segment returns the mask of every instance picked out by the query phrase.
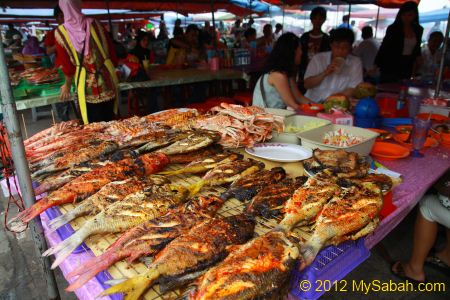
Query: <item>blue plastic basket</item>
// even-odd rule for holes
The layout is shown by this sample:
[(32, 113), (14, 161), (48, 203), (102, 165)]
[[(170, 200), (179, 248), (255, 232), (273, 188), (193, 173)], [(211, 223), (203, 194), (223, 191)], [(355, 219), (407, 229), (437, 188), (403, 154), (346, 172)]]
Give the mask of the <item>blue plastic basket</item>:
[[(299, 299), (317, 299), (328, 290), (330, 290), (334, 282), (340, 280), (357, 266), (364, 261), (370, 256), (370, 251), (364, 246), (364, 238), (358, 240), (345, 242), (337, 246), (329, 246), (320, 251), (313, 263), (302, 271), (294, 270), (291, 277), (290, 288), (290, 294)], [(309, 288), (300, 289), (300, 284), (305, 281), (312, 286)], [(324, 284), (326, 280), (328, 284)]]

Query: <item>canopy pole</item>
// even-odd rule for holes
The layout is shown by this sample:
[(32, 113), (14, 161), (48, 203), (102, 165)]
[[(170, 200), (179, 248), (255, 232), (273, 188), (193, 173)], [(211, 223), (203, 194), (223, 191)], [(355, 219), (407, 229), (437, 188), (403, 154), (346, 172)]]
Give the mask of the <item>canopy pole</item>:
[(110, 11), (109, 0), (106, 0), (107, 11), (108, 17), (108, 19), (109, 29), (112, 36), (113, 30), (111, 16)]
[(444, 71), (445, 61), (445, 57), (448, 46), (449, 39), (450, 25), (450, 10), (449, 13), (447, 21), (446, 32), (444, 36), (444, 44), (443, 46), (441, 58), (439, 70), (438, 77), (435, 89), (434, 98), (435, 98), (439, 97), (441, 88), (443, 75)]
[(375, 28), (375, 33), (374, 37), (376, 40), (377, 36), (377, 32), (379, 20), (380, 8), (380, 6), (378, 6), (377, 13)]
[(213, 31), (213, 43), (214, 49), (216, 53), (216, 57), (217, 55), (217, 47), (216, 34), (215, 17), (215, 13), (214, 0), (210, 0), (211, 7)]
[(282, 23), (284, 29), (285, 15), (285, 4), (283, 0), (282, 5)]
[[(18, 120), (16, 106), (13, 96), (5, 58), (3, 42), (0, 34), (0, 91), (2, 98), (2, 111), (4, 115), (4, 121), (7, 131), (11, 149), (12, 158), (14, 163), (22, 197), (27, 208), (31, 206), (35, 203), (35, 199), (28, 163), (26, 159), (20, 124)], [(50, 257), (42, 257), (42, 252), (47, 249), (47, 245), (39, 216), (29, 223), (30, 231), (35, 247), (36, 255), (43, 271), (47, 286), (48, 299), (60, 299), (59, 293), (54, 274), (50, 267)]]
[(351, 11), (351, 7), (352, 5), (350, 0), (349, 2), (348, 17), (348, 23), (349, 21), (347, 28), (349, 29), (351, 28), (350, 25), (351, 27), (350, 23)]

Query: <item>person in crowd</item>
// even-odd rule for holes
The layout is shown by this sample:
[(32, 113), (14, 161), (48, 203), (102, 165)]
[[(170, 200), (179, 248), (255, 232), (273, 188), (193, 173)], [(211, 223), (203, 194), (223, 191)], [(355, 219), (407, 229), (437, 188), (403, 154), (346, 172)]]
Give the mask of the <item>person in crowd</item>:
[(266, 54), (270, 54), (273, 48), (274, 44), (274, 40), (273, 29), (271, 24), (265, 24), (263, 28), (263, 36), (257, 39), (257, 48), (259, 49)]
[(342, 24), (339, 25), (338, 28), (345, 28), (353, 30), (353, 29), (349, 22), (350, 20), (350, 15), (344, 15), (342, 18)]
[(275, 42), (282, 34), (283, 29), (283, 25), (279, 23), (278, 22), (275, 26), (274, 37)]
[(242, 48), (243, 43), (243, 39), (241, 35), (241, 32), (238, 32), (234, 35), (233, 48)]
[(303, 96), (295, 83), (295, 78), (301, 58), (301, 48), (299, 39), (294, 33), (285, 33), (279, 38), (267, 60), (263, 75), (259, 79), (256, 84), (253, 95), (253, 105), (271, 108), (286, 108), (297, 109), (300, 103), (309, 103), (310, 100)]
[[(411, 255), (408, 261), (404, 262), (400, 261), (395, 262), (391, 267), (391, 271), (395, 276), (413, 283), (427, 282), (423, 264), (427, 263), (434, 267), (436, 267), (449, 274), (450, 270), (450, 176), (450, 172), (448, 172), (438, 180), (434, 186), (436, 193), (425, 195), (420, 202), (415, 224), (413, 238), (413, 247)], [(431, 251), (437, 237), (439, 225), (445, 226), (446, 235), (446, 242), (444, 247), (437, 251)]]
[(181, 19), (176, 19), (174, 25), (173, 32), (173, 36), (175, 37), (177, 32), (179, 34), (180, 32), (180, 28), (182, 33), (183, 31), (181, 25)]
[(428, 41), (426, 45), (424, 45), (421, 51), (420, 69), (419, 71), (422, 76), (428, 78), (432, 78), (437, 74), (435, 74), (439, 67), (440, 60), (442, 55), (441, 46), (444, 40), (444, 35), (439, 31), (435, 31), (429, 35)]
[(366, 26), (362, 28), (362, 35), (363, 41), (354, 49), (353, 54), (357, 56), (361, 59), (363, 66), (364, 73), (364, 77), (367, 78), (371, 81), (376, 73), (376, 69), (374, 65), (376, 54), (377, 56), (379, 46), (377, 42), (373, 37), (373, 31), (371, 26)]
[(324, 52), (316, 54), (310, 62), (306, 70), (304, 84), (307, 91), (305, 96), (311, 99), (315, 102), (322, 102), (329, 96), (336, 93), (342, 93), (348, 96), (352, 95), (353, 88), (363, 81), (363, 70), (361, 61), (358, 57), (351, 55), (352, 47), (354, 40), (354, 34), (351, 29), (343, 28), (334, 29), (330, 34), (330, 41), (331, 51)]
[(237, 19), (234, 24), (235, 25), (231, 28), (231, 32), (230, 33), (235, 36), (235, 39), (238, 32), (240, 35), (244, 31), (242, 27), (241, 28), (242, 21), (241, 19)]
[(201, 45), (212, 45), (213, 43), (213, 39), (215, 35), (213, 28), (210, 26), (210, 22), (209, 21), (205, 21), (204, 27), (200, 32), (199, 36)]
[(164, 41), (169, 39), (167, 27), (164, 21), (161, 21), (159, 27), (159, 32), (157, 38), (157, 40), (162, 40)]
[(136, 41), (137, 42), (135, 48), (130, 51), (130, 54), (132, 54), (138, 58), (142, 65), (143, 61), (147, 61), (152, 64), (154, 61), (154, 54), (150, 51), (149, 46), (150, 38), (147, 32), (140, 30), (142, 31), (139, 31), (137, 36)]
[(426, 39), (429, 39), (431, 34), (434, 32), (439, 31), (441, 31), (441, 23), (440, 21), (436, 21), (432, 27), (430, 29), (428, 33), (428, 38)]
[(190, 24), (186, 29), (186, 31), (184, 35), (174, 37), (170, 42), (170, 46), (166, 63), (169, 64), (184, 64), (193, 65), (198, 62), (205, 57), (204, 49), (200, 47), (199, 35), (200, 31), (198, 27), (194, 24)]
[(38, 38), (34, 36), (29, 36), (27, 41), (26, 41), (22, 50), (22, 54), (27, 55), (42, 55), (44, 54), (44, 50), (40, 45)]
[[(64, 23), (55, 31), (56, 47), (56, 55), (59, 57), (66, 82), (62, 85), (60, 96), (63, 101), (71, 98), (70, 92), (73, 81), (78, 91), (77, 95), (82, 118), (85, 123), (112, 120), (118, 108), (118, 81), (114, 66), (117, 61), (112, 41), (99, 22), (81, 13), (81, 0), (59, 0), (59, 5), (64, 15)], [(81, 65), (80, 72), (77, 72), (76, 65)]]
[(420, 47), (423, 33), (423, 27), (419, 24), (418, 5), (414, 2), (408, 1), (401, 6), (397, 14), (395, 21), (387, 29), (386, 34), (383, 40), (376, 57), (375, 64), (380, 68), (380, 82), (397, 82), (403, 79), (410, 79), (415, 73), (415, 67), (417, 58), (421, 56), (421, 51)]
[(252, 49), (256, 49), (257, 43), (256, 39), (257, 33), (255, 29), (253, 28), (249, 28), (245, 31), (244, 35), (244, 39), (242, 41), (242, 45), (241, 43), (242, 48)]
[(328, 51), (330, 50), (330, 44), (329, 35), (328, 35), (322, 31), (322, 27), (327, 17), (327, 13), (325, 8), (321, 7), (315, 7), (310, 14), (310, 19), (313, 27), (312, 30), (307, 32), (302, 35), (300, 39), (302, 50), (302, 57), (299, 69), (299, 87), (301, 91), (305, 91), (303, 84), (304, 76), (307, 66), (309, 62), (316, 53)]
[[(8, 46), (21, 46), (21, 42), (23, 37), (20, 31), (16, 29), (12, 23), (8, 23), (8, 29), (5, 33), (5, 42), (7, 45)], [(18, 42), (20, 39), (20, 43)]]

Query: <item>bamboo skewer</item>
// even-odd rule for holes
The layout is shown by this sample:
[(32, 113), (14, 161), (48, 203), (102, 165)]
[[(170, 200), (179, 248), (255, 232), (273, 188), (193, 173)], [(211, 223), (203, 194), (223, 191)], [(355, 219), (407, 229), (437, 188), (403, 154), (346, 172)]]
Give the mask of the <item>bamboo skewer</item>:
[(28, 135), (25, 121), (24, 116), (22, 113), (21, 115), (23, 123), (24, 130), (25, 134), (25, 138), (28, 139)]

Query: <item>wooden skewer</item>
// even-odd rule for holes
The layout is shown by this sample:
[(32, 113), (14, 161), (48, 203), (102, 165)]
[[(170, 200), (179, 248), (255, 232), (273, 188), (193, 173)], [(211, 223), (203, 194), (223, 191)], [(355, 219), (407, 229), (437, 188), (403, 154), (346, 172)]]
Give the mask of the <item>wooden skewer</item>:
[(25, 121), (23, 113), (22, 115), (21, 113), (23, 124), (25, 134), (25, 138), (28, 139), (28, 135)]
[(52, 120), (53, 122), (53, 127), (56, 123), (55, 121), (55, 117), (54, 114), (53, 109), (51, 109)]

